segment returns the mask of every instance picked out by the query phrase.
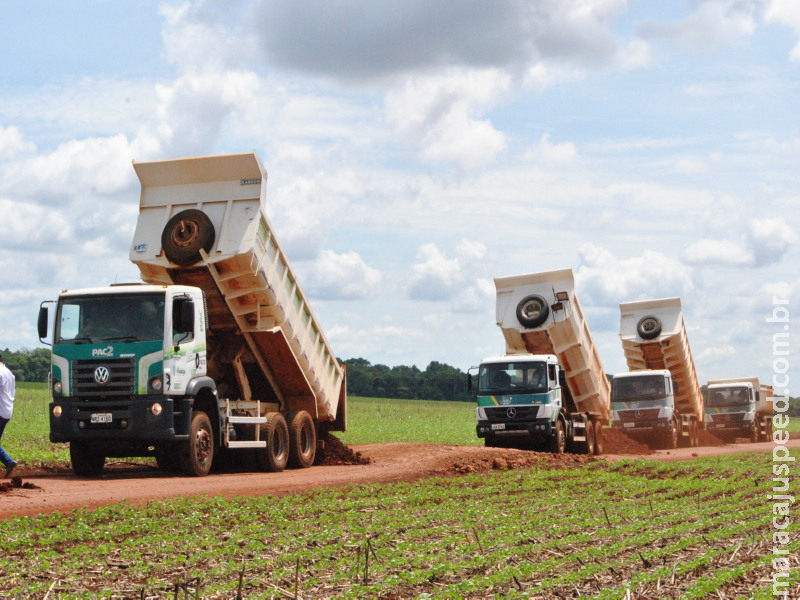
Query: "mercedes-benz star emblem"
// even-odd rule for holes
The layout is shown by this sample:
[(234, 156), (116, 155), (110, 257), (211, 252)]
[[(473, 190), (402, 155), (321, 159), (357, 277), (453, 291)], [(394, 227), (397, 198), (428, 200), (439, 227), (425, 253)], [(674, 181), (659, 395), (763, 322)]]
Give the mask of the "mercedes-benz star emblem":
[(636, 418), (641, 418), (642, 416), (642, 412), (640, 410), (636, 410), (634, 414)]
[(97, 384), (103, 386), (109, 383), (110, 379), (110, 373), (109, 369), (105, 366), (100, 366), (95, 369), (94, 374), (94, 379)]
[(507, 415), (509, 419), (513, 419), (516, 417), (517, 413), (516, 409), (513, 407), (509, 407), (507, 410)]

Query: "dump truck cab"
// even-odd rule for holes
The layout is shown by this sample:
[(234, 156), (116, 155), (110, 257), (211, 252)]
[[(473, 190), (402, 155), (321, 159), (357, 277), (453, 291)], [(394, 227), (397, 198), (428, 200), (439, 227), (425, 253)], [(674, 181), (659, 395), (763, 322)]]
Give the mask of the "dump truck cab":
[(732, 442), (741, 437), (754, 442), (768, 439), (771, 434), (771, 430), (774, 408), (767, 400), (772, 394), (772, 389), (767, 386), (761, 386), (757, 378), (740, 378), (742, 379), (714, 380), (708, 382), (705, 404), (706, 428), (721, 439)]
[(665, 370), (647, 370), (616, 374), (611, 381), (611, 403), (613, 427), (622, 430), (631, 437), (640, 441), (646, 442), (654, 435), (665, 435), (670, 431), (676, 415), (675, 396), (675, 387), (670, 372)]

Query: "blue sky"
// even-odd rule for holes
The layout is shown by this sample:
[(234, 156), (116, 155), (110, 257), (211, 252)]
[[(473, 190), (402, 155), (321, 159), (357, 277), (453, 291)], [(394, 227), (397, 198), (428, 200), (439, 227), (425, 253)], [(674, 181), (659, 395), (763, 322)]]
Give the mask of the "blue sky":
[(669, 2), (610, 0), (410, 0), (391, 4), (346, 0), (304, 1), (82, 2), (4, 3), (0, 28), (0, 280), (3, 290), (0, 348), (40, 347), (34, 328), (38, 304), (62, 290), (138, 278), (127, 257), (137, 213), (138, 191), (131, 161), (256, 150), (269, 172), (268, 215), (337, 354), (390, 365), (444, 362), (464, 369), (502, 350), (502, 337), (494, 322), (494, 277), (570, 267), (606, 371), (625, 370), (619, 335), (619, 302), (680, 295), (699, 376), (704, 380), (748, 374), (771, 378), (773, 326), (765, 322), (776, 294), (798, 305), (800, 221), (800, 41), (800, 3), (784, 0), (700, 0)]

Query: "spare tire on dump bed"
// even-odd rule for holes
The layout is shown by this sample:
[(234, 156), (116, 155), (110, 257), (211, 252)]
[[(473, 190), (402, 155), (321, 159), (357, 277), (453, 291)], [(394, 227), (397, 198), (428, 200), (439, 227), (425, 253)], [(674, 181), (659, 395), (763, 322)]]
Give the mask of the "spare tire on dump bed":
[(209, 217), (199, 209), (187, 209), (176, 214), (169, 220), (163, 230), (161, 239), (163, 251), (169, 260), (181, 266), (189, 266), (198, 262), (201, 258), (200, 249), (209, 252), (213, 246), (215, 238), (215, 229)]

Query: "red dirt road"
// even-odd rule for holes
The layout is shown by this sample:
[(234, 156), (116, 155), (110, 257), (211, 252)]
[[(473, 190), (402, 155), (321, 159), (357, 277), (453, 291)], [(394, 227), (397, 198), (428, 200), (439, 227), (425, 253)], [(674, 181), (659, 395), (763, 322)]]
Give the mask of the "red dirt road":
[[(493, 469), (525, 468), (536, 464), (572, 466), (591, 461), (592, 457), (567, 454), (559, 456), (518, 450), (432, 444), (393, 443), (356, 446), (352, 448), (373, 461), (368, 465), (320, 466), (280, 473), (232, 473), (216, 474), (203, 478), (191, 478), (165, 474), (147, 465), (131, 465), (108, 470), (98, 479), (79, 478), (71, 475), (27, 475), (23, 467), (17, 474), (22, 483), (36, 485), (35, 490), (17, 487), (0, 495), (0, 519), (58, 511), (63, 512), (82, 507), (92, 508), (124, 501), (139, 504), (152, 500), (176, 497), (213, 496), (283, 495), (316, 487), (334, 487), (357, 483), (383, 483), (399, 481), (412, 481), (424, 477), (487, 471)], [(771, 441), (762, 443), (710, 446), (653, 452), (645, 458), (664, 461), (685, 460), (689, 458), (755, 451), (768, 452), (775, 446)], [(644, 458), (640, 455), (606, 454), (602, 459)], [(788, 442), (787, 447), (800, 447), (800, 438)]]

